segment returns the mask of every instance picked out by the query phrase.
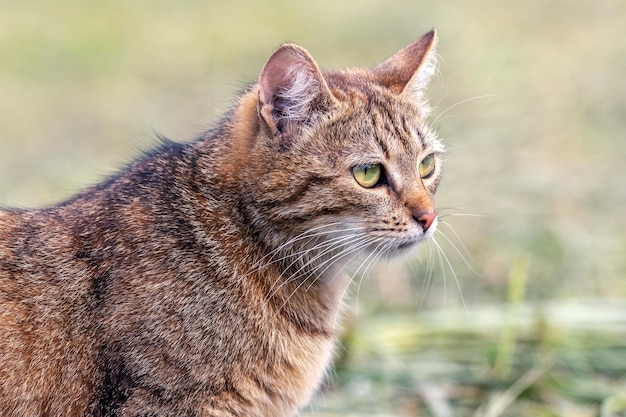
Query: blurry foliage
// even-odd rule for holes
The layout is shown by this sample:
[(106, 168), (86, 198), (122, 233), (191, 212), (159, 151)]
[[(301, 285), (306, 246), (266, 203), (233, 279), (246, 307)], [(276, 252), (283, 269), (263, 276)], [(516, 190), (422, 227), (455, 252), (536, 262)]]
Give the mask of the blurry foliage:
[[(369, 277), (357, 277), (358, 288), (351, 302), (360, 317), (347, 330), (343, 355), (329, 390), (313, 410), (403, 415), (624, 416), (626, 346), (624, 330), (626, 287), (626, 143), (623, 137), (626, 127), (626, 4), (621, 0), (530, 0), (525, 2), (376, 0), (345, 2), (230, 1), (112, 0), (92, 2), (73, 0), (7, 0), (0, 2), (0, 203), (9, 206), (38, 206), (60, 201), (86, 185), (93, 184), (156, 142), (153, 130), (179, 141), (189, 140), (217, 120), (244, 86), (254, 81), (267, 56), (280, 43), (291, 40), (307, 47), (323, 68), (373, 65), (434, 26), (439, 30), (440, 72), (428, 91), (436, 110), (432, 121), (449, 147), (444, 180), (438, 195), (441, 218), (437, 240), (447, 259), (431, 243), (403, 269), (392, 263), (378, 267)], [(527, 261), (519, 299), (509, 298), (514, 268)]]
[[(311, 407), (313, 415), (327, 415), (331, 411), (342, 415), (451, 416), (597, 416), (608, 401), (621, 414), (626, 408), (618, 408), (620, 395), (626, 392), (626, 345), (626, 306), (624, 302), (606, 304), (588, 302), (583, 303), (557, 303), (538, 307), (525, 304), (514, 314), (502, 314), (502, 307), (474, 307), (469, 318), (463, 311), (435, 310), (418, 314), (385, 314), (361, 319), (346, 338), (349, 347), (339, 359), (334, 380)], [(510, 360), (504, 368), (498, 366), (498, 360), (504, 354)], [(512, 336), (505, 345), (501, 343), (503, 331)]]

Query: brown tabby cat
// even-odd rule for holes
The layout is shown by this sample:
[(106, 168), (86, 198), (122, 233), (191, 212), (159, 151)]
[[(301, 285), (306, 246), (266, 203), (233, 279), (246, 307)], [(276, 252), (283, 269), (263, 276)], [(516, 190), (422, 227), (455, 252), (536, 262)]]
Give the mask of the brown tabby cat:
[(322, 379), (333, 354), (335, 321), (348, 279), (343, 269), (357, 258), (406, 253), (432, 234), (437, 222), (432, 198), (440, 178), (440, 154), (444, 148), (425, 123), (429, 111), (422, 92), (434, 70), (435, 31), (431, 31), (372, 69), (322, 72), (306, 51), (295, 45), (283, 45), (266, 61), (258, 83), (249, 89), (219, 126), (191, 144), (165, 143), (111, 178), (56, 206), (37, 210), (8, 210), (0, 213), (0, 416), (290, 416), (307, 403)]

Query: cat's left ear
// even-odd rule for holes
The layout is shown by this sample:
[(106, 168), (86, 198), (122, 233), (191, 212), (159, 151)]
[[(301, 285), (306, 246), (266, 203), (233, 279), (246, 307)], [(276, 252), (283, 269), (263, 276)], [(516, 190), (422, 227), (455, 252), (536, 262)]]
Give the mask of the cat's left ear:
[(334, 100), (325, 80), (316, 63), (306, 50), (294, 44), (285, 44), (275, 51), (270, 57), (263, 68), (259, 80), (259, 91), (258, 112), (260, 117), (268, 127), (274, 136), (279, 136), (282, 146), (292, 139), (317, 113), (328, 109)]
[(397, 52), (372, 70), (377, 79), (378, 83), (398, 93), (412, 96), (419, 105), (427, 108), (424, 96), (424, 91), (436, 69), (436, 57), (435, 48), (437, 39), (435, 30), (431, 30), (412, 43)]

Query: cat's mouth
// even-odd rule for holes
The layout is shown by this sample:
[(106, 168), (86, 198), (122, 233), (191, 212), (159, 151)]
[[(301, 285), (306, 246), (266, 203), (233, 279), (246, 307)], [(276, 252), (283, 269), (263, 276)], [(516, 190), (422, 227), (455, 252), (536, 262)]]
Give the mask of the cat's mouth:
[(402, 255), (414, 250), (422, 243), (426, 241), (431, 238), (434, 233), (435, 227), (433, 227), (427, 231), (420, 236), (416, 237), (402, 239), (393, 245), (393, 249), (390, 251), (395, 255)]
[(410, 249), (415, 247), (421, 242), (419, 241), (411, 241), (407, 242), (404, 242), (397, 245), (395, 249), (399, 251), (402, 251)]
[(416, 250), (417, 248), (425, 239), (421, 238), (422, 239), (417, 239), (404, 241), (397, 244), (393, 246), (392, 250), (390, 250), (390, 253), (395, 256), (400, 256), (408, 254)]
[(393, 256), (400, 256), (408, 254), (413, 251), (416, 250), (419, 245), (425, 240), (423, 236), (422, 238), (408, 239), (403, 239), (400, 241), (396, 242), (389, 248), (388, 253)]

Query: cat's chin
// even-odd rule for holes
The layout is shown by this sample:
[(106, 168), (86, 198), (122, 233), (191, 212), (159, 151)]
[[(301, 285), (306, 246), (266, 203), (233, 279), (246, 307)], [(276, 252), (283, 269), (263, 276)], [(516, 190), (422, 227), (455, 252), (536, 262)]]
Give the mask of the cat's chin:
[(411, 250), (417, 248), (418, 246), (425, 239), (420, 239), (422, 240), (408, 242), (402, 243), (396, 246), (395, 250), (399, 252), (403, 252)]
[(436, 223), (426, 232), (417, 237), (404, 239), (393, 245), (388, 251), (391, 256), (398, 257), (409, 255), (416, 251), (419, 246), (425, 242), (431, 239), (434, 234), (436, 227)]
[(390, 256), (399, 257), (409, 255), (415, 251), (423, 242), (427, 240), (426, 238), (419, 239), (402, 242), (392, 247), (389, 251)]

